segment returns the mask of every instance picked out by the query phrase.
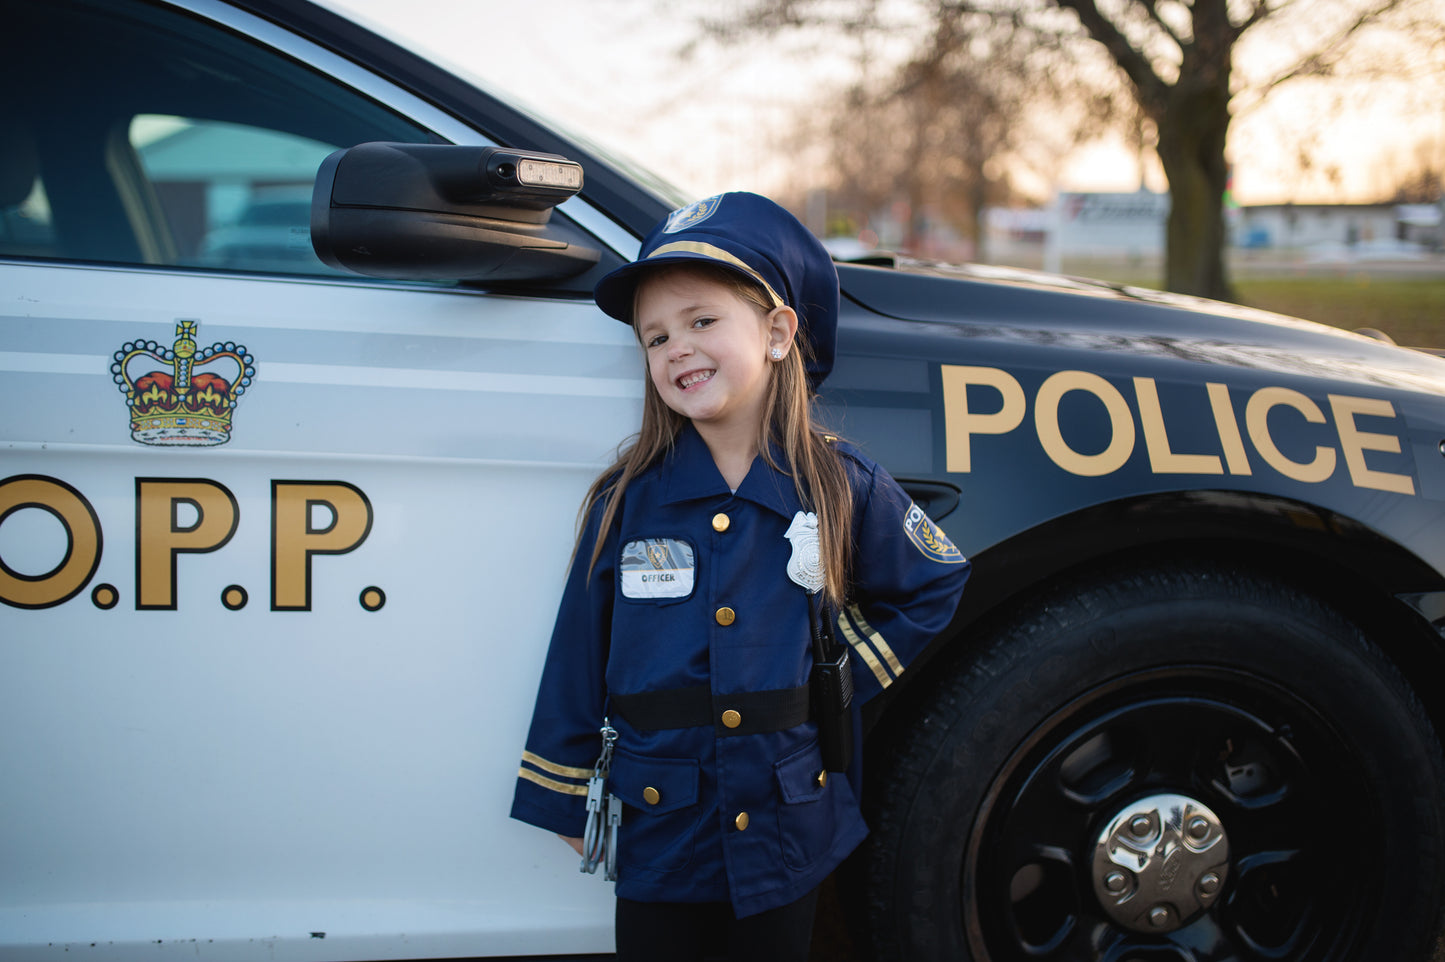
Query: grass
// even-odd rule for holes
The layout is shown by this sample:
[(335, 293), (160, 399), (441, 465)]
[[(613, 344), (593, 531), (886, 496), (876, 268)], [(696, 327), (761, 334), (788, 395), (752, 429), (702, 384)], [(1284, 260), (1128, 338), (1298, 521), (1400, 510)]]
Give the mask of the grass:
[[(1231, 278), (1238, 300), (1245, 305), (1347, 329), (1372, 328), (1385, 332), (1401, 346), (1445, 349), (1445, 261), (1405, 268), (1385, 266), (1313, 266), (1305, 269), (1283, 260), (1277, 263), (1237, 262), (1231, 266)], [(1161, 287), (1162, 267), (1156, 263), (1142, 264), (1084, 260), (1064, 264), (1065, 273), (1151, 288)]]
[(1305, 277), (1239, 277), (1234, 282), (1240, 301), (1247, 305), (1307, 319), (1351, 330), (1364, 327), (1382, 330), (1403, 346), (1445, 349), (1445, 277), (1396, 277), (1361, 274), (1340, 276), (1320, 275)]

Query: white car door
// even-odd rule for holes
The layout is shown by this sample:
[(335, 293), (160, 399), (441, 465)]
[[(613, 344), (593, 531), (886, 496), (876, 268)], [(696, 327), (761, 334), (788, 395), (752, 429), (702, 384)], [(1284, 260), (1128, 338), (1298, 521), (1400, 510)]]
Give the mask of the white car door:
[[(119, 957), (256, 957), (260, 942), (274, 958), (445, 957), (610, 951), (610, 886), (582, 875), (565, 844), (506, 817), (520, 750), (585, 487), (639, 420), (641, 362), (629, 332), (580, 298), (346, 279), (316, 261), (307, 237), (309, 183), (329, 150), (368, 140), (481, 142), (479, 134), (337, 57), (224, 6), (85, 2), (24, 7), (24, 48), (4, 83), (30, 70), (21, 102), (1, 113), (0, 218), (0, 729), (0, 956), (57, 957), (77, 942), (105, 944)], [(565, 207), (584, 225), (604, 220), (576, 200)]]

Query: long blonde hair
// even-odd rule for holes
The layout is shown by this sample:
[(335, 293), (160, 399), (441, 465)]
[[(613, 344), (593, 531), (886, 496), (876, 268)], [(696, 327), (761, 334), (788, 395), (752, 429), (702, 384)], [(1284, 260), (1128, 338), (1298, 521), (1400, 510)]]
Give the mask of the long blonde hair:
[[(814, 418), (803, 353), (807, 340), (800, 336), (782, 360), (771, 365), (763, 420), (759, 426), (758, 449), (768, 465), (792, 477), (801, 502), (818, 516), (820, 551), (825, 576), (824, 597), (837, 608), (847, 600), (852, 561), (852, 497), (847, 473), (833, 436), (825, 434)], [(606, 533), (611, 529), (627, 487), (633, 479), (671, 451), (686, 419), (667, 406), (644, 370), (644, 408), (640, 431), (622, 444), (615, 462), (591, 484), (578, 516), (579, 540), (587, 517), (598, 500), (604, 503), (599, 531), (589, 564), (589, 574), (601, 556)], [(720, 284), (765, 315), (775, 307), (760, 286), (728, 268), (693, 262), (658, 267), (647, 279), (666, 273), (688, 272)], [(779, 446), (787, 464), (774, 463), (772, 445)]]

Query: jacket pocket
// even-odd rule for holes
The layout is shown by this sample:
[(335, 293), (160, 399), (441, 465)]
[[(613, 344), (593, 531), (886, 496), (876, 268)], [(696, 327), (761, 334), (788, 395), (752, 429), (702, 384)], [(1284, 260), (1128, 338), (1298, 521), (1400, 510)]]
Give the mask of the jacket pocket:
[(610, 790), (626, 804), (619, 832), (618, 860), (621, 865), (653, 872), (675, 871), (687, 865), (692, 859), (700, 814), (698, 803), (700, 767), (696, 759), (651, 757), (634, 754), (619, 748), (614, 753), (609, 780)]
[(778, 813), (782, 853), (785, 864), (794, 869), (805, 869), (830, 849), (836, 832), (836, 818), (827, 783), (829, 776), (824, 769), (819, 744), (814, 740), (773, 764), (780, 798)]

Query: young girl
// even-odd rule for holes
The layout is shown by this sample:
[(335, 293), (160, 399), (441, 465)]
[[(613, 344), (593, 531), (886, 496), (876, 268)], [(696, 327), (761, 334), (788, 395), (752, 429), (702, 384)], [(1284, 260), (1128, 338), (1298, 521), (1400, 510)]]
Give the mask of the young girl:
[(589, 777), (599, 756), (604, 718), (617, 733), (606, 788), (624, 803), (617, 847), (617, 958), (690, 960), (723, 950), (735, 960), (806, 959), (818, 885), (864, 838), (857, 757), (846, 775), (825, 771), (808, 697), (814, 611), (830, 611), (853, 663), (855, 733), (861, 703), (894, 681), (912, 656), (949, 623), (970, 565), (885, 471), (854, 448), (820, 432), (811, 415), (811, 396), (831, 368), (839, 304), (837, 274), (824, 247), (786, 210), (757, 195), (731, 192), (676, 211), (646, 237), (638, 260), (602, 278), (594, 294), (604, 312), (633, 326), (647, 361), (641, 432), (592, 486), (582, 509), (578, 541), (547, 658), (511, 814), (562, 836), (581, 852)]

